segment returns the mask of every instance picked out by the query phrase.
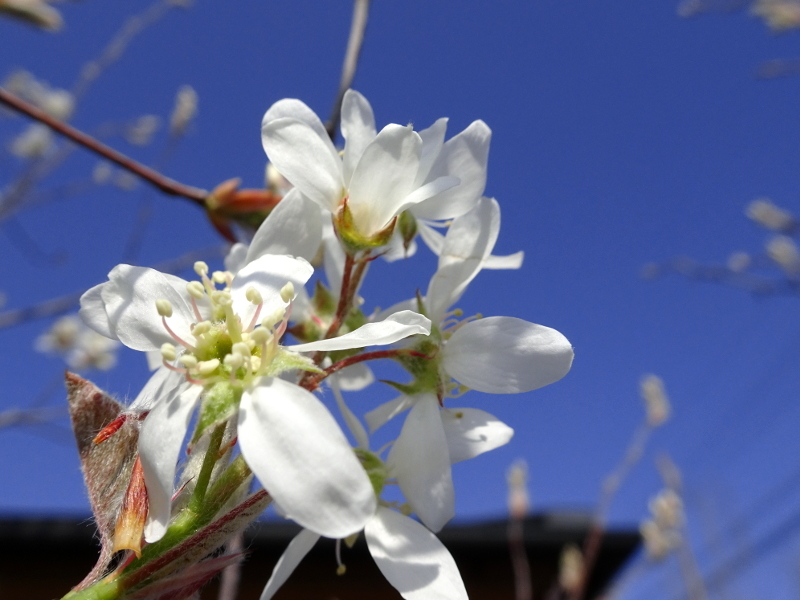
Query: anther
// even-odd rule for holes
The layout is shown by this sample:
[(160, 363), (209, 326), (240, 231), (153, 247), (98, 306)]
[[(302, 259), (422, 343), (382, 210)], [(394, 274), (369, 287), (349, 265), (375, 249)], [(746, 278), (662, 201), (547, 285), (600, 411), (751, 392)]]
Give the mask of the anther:
[(221, 361), (215, 358), (207, 361), (202, 361), (197, 363), (197, 367), (198, 371), (201, 376), (207, 376), (214, 372), (219, 366)]
[(207, 264), (203, 261), (198, 261), (194, 263), (194, 269), (197, 274), (202, 277), (208, 274), (209, 268)]
[(287, 282), (286, 286), (283, 286), (280, 292), (281, 299), (285, 302), (289, 302), (295, 297), (294, 288), (292, 282)]
[(167, 318), (171, 317), (173, 313), (173, 309), (171, 304), (168, 300), (164, 299), (157, 299), (156, 302), (156, 307), (159, 315), (163, 317)]
[(224, 365), (233, 371), (234, 371), (242, 367), (244, 363), (244, 357), (240, 354), (227, 354), (224, 359)]
[(193, 355), (189, 354), (185, 354), (180, 357), (179, 361), (182, 365), (188, 369), (192, 369), (198, 366), (198, 362), (197, 358)]
[(246, 343), (242, 342), (233, 343), (231, 352), (234, 354), (240, 354), (243, 358), (247, 358), (251, 355), (250, 349)]
[(170, 343), (163, 343), (160, 349), (161, 354), (164, 360), (169, 361), (174, 361), (177, 355), (175, 346)]
[(193, 281), (186, 284), (186, 288), (189, 295), (196, 299), (202, 299), (205, 295), (205, 289), (201, 282), (197, 281)]
[(263, 303), (263, 299), (259, 291), (255, 288), (251, 286), (246, 289), (245, 295), (247, 300), (253, 304), (258, 305)]
[(250, 333), (250, 337), (253, 342), (260, 346), (264, 344), (269, 340), (270, 334), (267, 328), (259, 327)]
[(227, 282), (227, 274), (222, 271), (215, 271), (212, 275), (212, 281), (218, 284), (223, 284)]
[(209, 332), (212, 328), (212, 324), (208, 321), (202, 321), (194, 325), (192, 329), (192, 334), (198, 338), (203, 335)]

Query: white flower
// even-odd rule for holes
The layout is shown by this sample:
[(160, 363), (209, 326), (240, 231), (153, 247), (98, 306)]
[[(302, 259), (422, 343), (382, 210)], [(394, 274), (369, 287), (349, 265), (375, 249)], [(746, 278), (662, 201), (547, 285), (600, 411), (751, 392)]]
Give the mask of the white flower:
[[(431, 280), (425, 300), (428, 315), (438, 327), (424, 343), (416, 346), (428, 355), (428, 373), (406, 387), (408, 392), (366, 414), (366, 420), (373, 431), (401, 412), (412, 408), (386, 462), (420, 519), (436, 532), (455, 514), (450, 464), (504, 444), (510, 439), (512, 431), (490, 414), (472, 409), (439, 409), (448, 395), (460, 395), (469, 388), (488, 393), (524, 393), (555, 382), (569, 372), (573, 357), (573, 347), (559, 331), (512, 317), (494, 317), (458, 321), (446, 310), (459, 299), (490, 256), (499, 230), (499, 208), (493, 200), (483, 199), (473, 210), (454, 221), (447, 234), (439, 262), (439, 268)], [(467, 438), (477, 442), (455, 450), (445, 434), (447, 427), (461, 428)]]
[[(467, 596), (459, 571), (451, 555), (433, 533), (412, 519), (385, 506), (378, 506), (374, 514), (366, 523), (364, 531), (369, 551), (383, 574), (406, 600), (424, 600), (434, 598), (445, 600), (466, 600)], [(261, 600), (269, 600), (285, 582), (300, 562), (321, 536), (308, 530), (303, 530), (292, 540), (277, 564), (261, 596)], [(338, 381), (333, 381), (332, 386), (339, 407), (361, 450), (368, 452), (368, 441), (366, 431), (344, 402), (338, 389)], [(373, 460), (380, 461), (373, 454)]]
[(274, 104), (265, 114), (262, 123), (262, 143), (271, 162), (297, 189), (325, 210), (341, 219), (346, 207), (356, 233), (363, 238), (370, 239), (392, 226), (392, 220), (403, 211), (458, 184), (458, 178), (448, 176), (436, 177), (421, 186), (418, 177), (423, 159), (423, 138), (409, 126), (390, 124), (377, 134), (371, 108), (364, 97), (350, 89), (345, 95), (342, 107), (342, 132), (346, 142), (343, 157), (339, 155), (318, 116), (300, 100), (284, 99)]
[[(375, 510), (375, 500), (369, 480), (331, 414), (309, 391), (276, 377), (282, 372), (311, 365), (296, 352), (357, 348), (373, 344), (389, 344), (409, 335), (429, 332), (429, 320), (407, 310), (377, 323), (372, 323), (340, 337), (286, 349), (277, 344), (286, 326), (286, 309), (296, 289), (302, 287), (314, 271), (307, 261), (286, 256), (264, 255), (248, 264), (235, 275), (218, 271), (209, 278), (207, 265), (199, 262), (195, 267), (202, 280), (191, 282), (147, 268), (119, 265), (109, 275), (109, 281), (89, 290), (81, 299), (81, 317), (93, 329), (130, 347), (144, 352), (161, 349), (166, 368), (182, 372), (187, 382), (168, 386), (169, 377), (160, 369), (152, 386), (158, 393), (141, 430), (140, 450), (150, 502), (146, 539), (151, 542), (163, 536), (168, 523), (177, 459), (194, 409), (203, 393), (222, 394), (236, 411), (236, 389), (242, 390), (238, 408), (238, 439), (246, 462), (289, 517), (315, 532), (340, 538), (360, 529)], [(182, 368), (171, 365), (177, 359)]]

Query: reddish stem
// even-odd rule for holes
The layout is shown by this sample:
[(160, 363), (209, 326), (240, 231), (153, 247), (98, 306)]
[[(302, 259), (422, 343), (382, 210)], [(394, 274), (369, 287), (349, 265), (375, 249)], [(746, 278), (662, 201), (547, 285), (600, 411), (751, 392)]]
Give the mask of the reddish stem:
[(204, 205), (208, 193), (204, 190), (181, 184), (138, 162), (124, 155), (85, 133), (67, 124), (52, 117), (38, 108), (0, 87), (0, 102), (44, 124), (78, 144), (105, 158), (144, 179), (168, 195), (184, 197), (200, 205)]
[(314, 374), (307, 377), (301, 385), (310, 391), (314, 391), (325, 378), (351, 365), (370, 360), (374, 360), (384, 358), (392, 358), (403, 355), (425, 358), (431, 358), (430, 356), (414, 350), (386, 350), (369, 352), (346, 358), (337, 362), (325, 369), (323, 373)]

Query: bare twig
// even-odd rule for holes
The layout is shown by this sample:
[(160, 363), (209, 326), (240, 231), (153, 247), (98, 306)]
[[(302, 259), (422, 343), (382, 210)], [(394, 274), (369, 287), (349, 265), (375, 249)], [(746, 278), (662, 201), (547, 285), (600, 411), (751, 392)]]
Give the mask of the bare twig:
[[(697, 564), (696, 558), (688, 541), (685, 521), (681, 527), (680, 543), (677, 549), (677, 554), (686, 587), (687, 597), (691, 600), (707, 600), (708, 594), (705, 584)], [(657, 459), (658, 470), (667, 488), (675, 492), (678, 496), (682, 496), (682, 484), (680, 472), (668, 455), (662, 454)]]
[(584, 568), (580, 583), (568, 596), (570, 600), (580, 600), (584, 595), (593, 571), (603, 540), (609, 509), (618, 489), (631, 470), (641, 458), (654, 427), (646, 420), (637, 428), (621, 461), (605, 479), (602, 485), (600, 498), (595, 513), (592, 524), (584, 542), (583, 551)]
[[(42, 302), (28, 307), (0, 312), (0, 329), (37, 319), (62, 314), (76, 307), (81, 296), (85, 292), (80, 291)], [(156, 270), (167, 273), (174, 273), (193, 264), (198, 260), (206, 259), (212, 256), (223, 256), (227, 251), (228, 245), (221, 245), (194, 251), (185, 254), (175, 259), (163, 262), (155, 266)]]
[(106, 69), (120, 58), (132, 40), (149, 26), (157, 22), (172, 8), (182, 5), (172, 0), (159, 0), (138, 15), (128, 17), (121, 28), (117, 31), (97, 59), (87, 62), (83, 67), (79, 76), (73, 86), (71, 92), (77, 102), (87, 91), (90, 86)]
[(46, 125), (59, 133), (99, 155), (113, 162), (147, 181), (166, 194), (186, 198), (202, 206), (208, 194), (207, 191), (181, 184), (134, 160), (116, 151), (85, 133), (65, 123), (53, 118), (46, 113), (4, 89), (0, 87), (0, 102)]
[(334, 104), (331, 115), (326, 125), (326, 129), (331, 139), (335, 139), (341, 116), (341, 110), (344, 93), (351, 87), (357, 66), (366, 28), (370, 4), (370, 0), (355, 0), (353, 16), (342, 72), (339, 89)]

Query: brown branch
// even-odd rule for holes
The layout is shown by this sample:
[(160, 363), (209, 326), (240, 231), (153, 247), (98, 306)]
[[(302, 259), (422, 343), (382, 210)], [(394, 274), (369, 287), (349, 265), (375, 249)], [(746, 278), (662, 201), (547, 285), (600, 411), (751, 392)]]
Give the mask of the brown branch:
[(330, 117), (326, 125), (326, 129), (331, 139), (335, 139), (341, 116), (341, 110), (344, 93), (351, 87), (358, 62), (366, 28), (370, 4), (370, 0), (355, 0), (353, 16), (347, 47), (343, 64), (339, 88)]
[(103, 157), (147, 181), (168, 195), (183, 197), (188, 199), (199, 205), (203, 206), (208, 193), (207, 191), (181, 184), (138, 162), (122, 154), (83, 132), (65, 123), (53, 118), (43, 111), (4, 89), (0, 87), (0, 102), (44, 124), (78, 144)]

